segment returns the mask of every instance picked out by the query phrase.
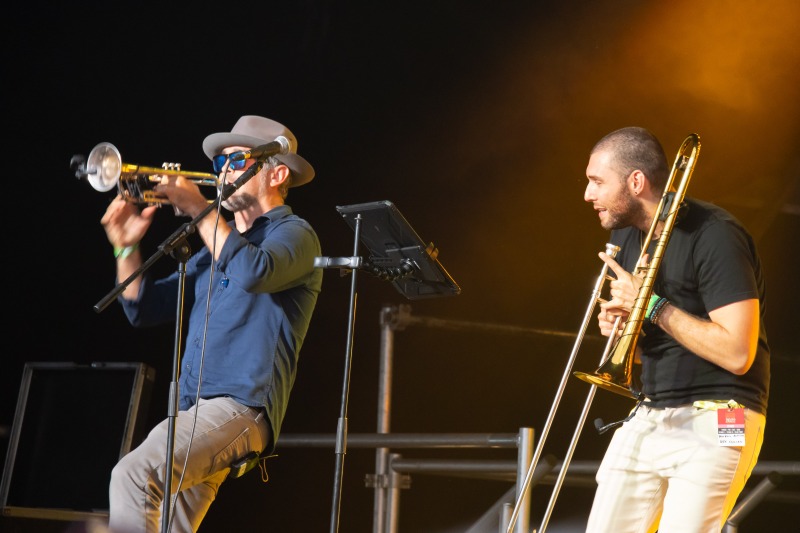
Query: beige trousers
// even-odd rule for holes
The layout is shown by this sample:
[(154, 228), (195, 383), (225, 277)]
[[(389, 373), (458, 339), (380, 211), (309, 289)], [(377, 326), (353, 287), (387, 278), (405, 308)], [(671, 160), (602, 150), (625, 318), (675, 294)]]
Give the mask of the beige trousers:
[[(228, 397), (220, 397), (202, 401), (188, 411), (179, 411), (175, 424), (174, 467), (172, 481), (174, 505), (169, 514), (172, 523), (170, 531), (174, 533), (188, 533), (196, 531), (214, 499), (221, 484), (227, 478), (232, 462), (245, 456), (251, 451), (261, 452), (268, 443), (268, 427), (263, 410), (245, 406)], [(114, 533), (145, 533), (161, 531), (161, 521), (164, 495), (166, 454), (169, 425), (168, 418), (155, 427), (141, 444), (121, 459), (112, 472), (109, 495), (110, 499), (109, 529)]]

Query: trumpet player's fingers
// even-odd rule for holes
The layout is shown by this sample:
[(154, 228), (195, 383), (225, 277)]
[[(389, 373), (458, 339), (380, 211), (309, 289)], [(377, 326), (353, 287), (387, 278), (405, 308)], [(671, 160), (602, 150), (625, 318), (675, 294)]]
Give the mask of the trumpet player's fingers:
[(132, 206), (129, 205), (119, 193), (109, 204), (101, 220), (101, 224), (106, 225), (110, 223), (119, 221), (122, 217), (126, 218), (130, 216)]
[(156, 206), (147, 207), (140, 211), (136, 205), (126, 200), (119, 194), (109, 205), (101, 220), (102, 225), (106, 232), (109, 242), (118, 247), (130, 246), (141, 241), (145, 233), (151, 224), (155, 214)]

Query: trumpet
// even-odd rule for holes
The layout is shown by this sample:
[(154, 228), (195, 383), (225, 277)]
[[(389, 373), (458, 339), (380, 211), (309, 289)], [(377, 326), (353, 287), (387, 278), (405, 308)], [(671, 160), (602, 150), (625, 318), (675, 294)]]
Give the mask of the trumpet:
[[(637, 269), (644, 268), (643, 282), (618, 340), (612, 333), (607, 340), (598, 368), (593, 372), (573, 372), (573, 376), (591, 384), (585, 403), (564, 458), (539, 529), (533, 531), (544, 533), (547, 526), (597, 389), (603, 389), (638, 401), (629, 419), (643, 400), (643, 394), (635, 391), (633, 387), (633, 367), (637, 342), (641, 332), (647, 304), (652, 294), (656, 276), (681, 206), (700, 151), (700, 140), (697, 134), (692, 133), (686, 137), (680, 147), (637, 261)], [(556, 396), (542, 430), (524, 482), (518, 492), (518, 498), (507, 525), (506, 533), (512, 533), (550, 429), (552, 425), (569, 376), (597, 303), (604, 301), (602, 295), (607, 282), (613, 279), (608, 273), (608, 266), (604, 264), (596, 282), (578, 334), (560, 383)], [(650, 245), (659, 221), (665, 221), (649, 265), (643, 266), (643, 259)], [(621, 248), (611, 243), (607, 243), (605, 253), (614, 259)], [(601, 433), (623, 423), (617, 422), (596, 429)], [(678, 172), (682, 172), (680, 180), (676, 182)]]
[(116, 186), (120, 195), (127, 201), (143, 205), (169, 206), (170, 202), (165, 197), (157, 194), (152, 188), (160, 182), (162, 176), (181, 176), (199, 185), (216, 187), (219, 191), (219, 179), (215, 174), (180, 170), (180, 163), (164, 163), (161, 168), (123, 163), (119, 150), (112, 143), (102, 142), (93, 148), (86, 159), (81, 156), (73, 156), (71, 166), (78, 178), (85, 178), (94, 189), (101, 192), (108, 192)]

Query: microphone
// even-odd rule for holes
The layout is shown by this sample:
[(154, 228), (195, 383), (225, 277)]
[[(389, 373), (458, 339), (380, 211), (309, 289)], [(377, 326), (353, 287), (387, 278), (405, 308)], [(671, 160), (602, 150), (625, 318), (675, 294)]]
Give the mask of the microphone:
[(597, 431), (601, 435), (611, 429), (621, 426), (626, 420), (622, 420), (618, 421), (608, 424), (604, 425), (604, 422), (602, 418), (598, 418), (594, 420), (594, 425)]
[(605, 425), (601, 417), (594, 420), (594, 425), (599, 434), (602, 434), (611, 429), (616, 428), (631, 420), (635, 415), (639, 408), (645, 400), (645, 394), (639, 393), (635, 407), (626, 418)]
[(261, 159), (278, 154), (285, 154), (289, 153), (290, 143), (286, 137), (282, 136), (278, 136), (274, 141), (243, 152), (238, 152), (231, 154), (230, 159), (232, 161), (237, 161), (255, 158), (257, 159)]

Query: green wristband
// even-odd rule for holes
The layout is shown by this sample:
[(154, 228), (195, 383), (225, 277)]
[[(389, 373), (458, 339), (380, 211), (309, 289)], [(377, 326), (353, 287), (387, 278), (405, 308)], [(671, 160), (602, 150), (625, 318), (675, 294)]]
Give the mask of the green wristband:
[(117, 247), (114, 247), (114, 257), (120, 259), (126, 258), (132, 254), (138, 247), (138, 243), (134, 244), (134, 245), (121, 248)]
[(659, 296), (654, 293), (653, 293), (650, 298), (649, 302), (646, 309), (645, 316), (648, 320), (650, 319), (653, 309), (656, 303), (660, 298)]
[(654, 306), (650, 315), (648, 318), (651, 324), (656, 325), (661, 314), (666, 306), (666, 305), (670, 303), (668, 299), (661, 297), (658, 301)]

